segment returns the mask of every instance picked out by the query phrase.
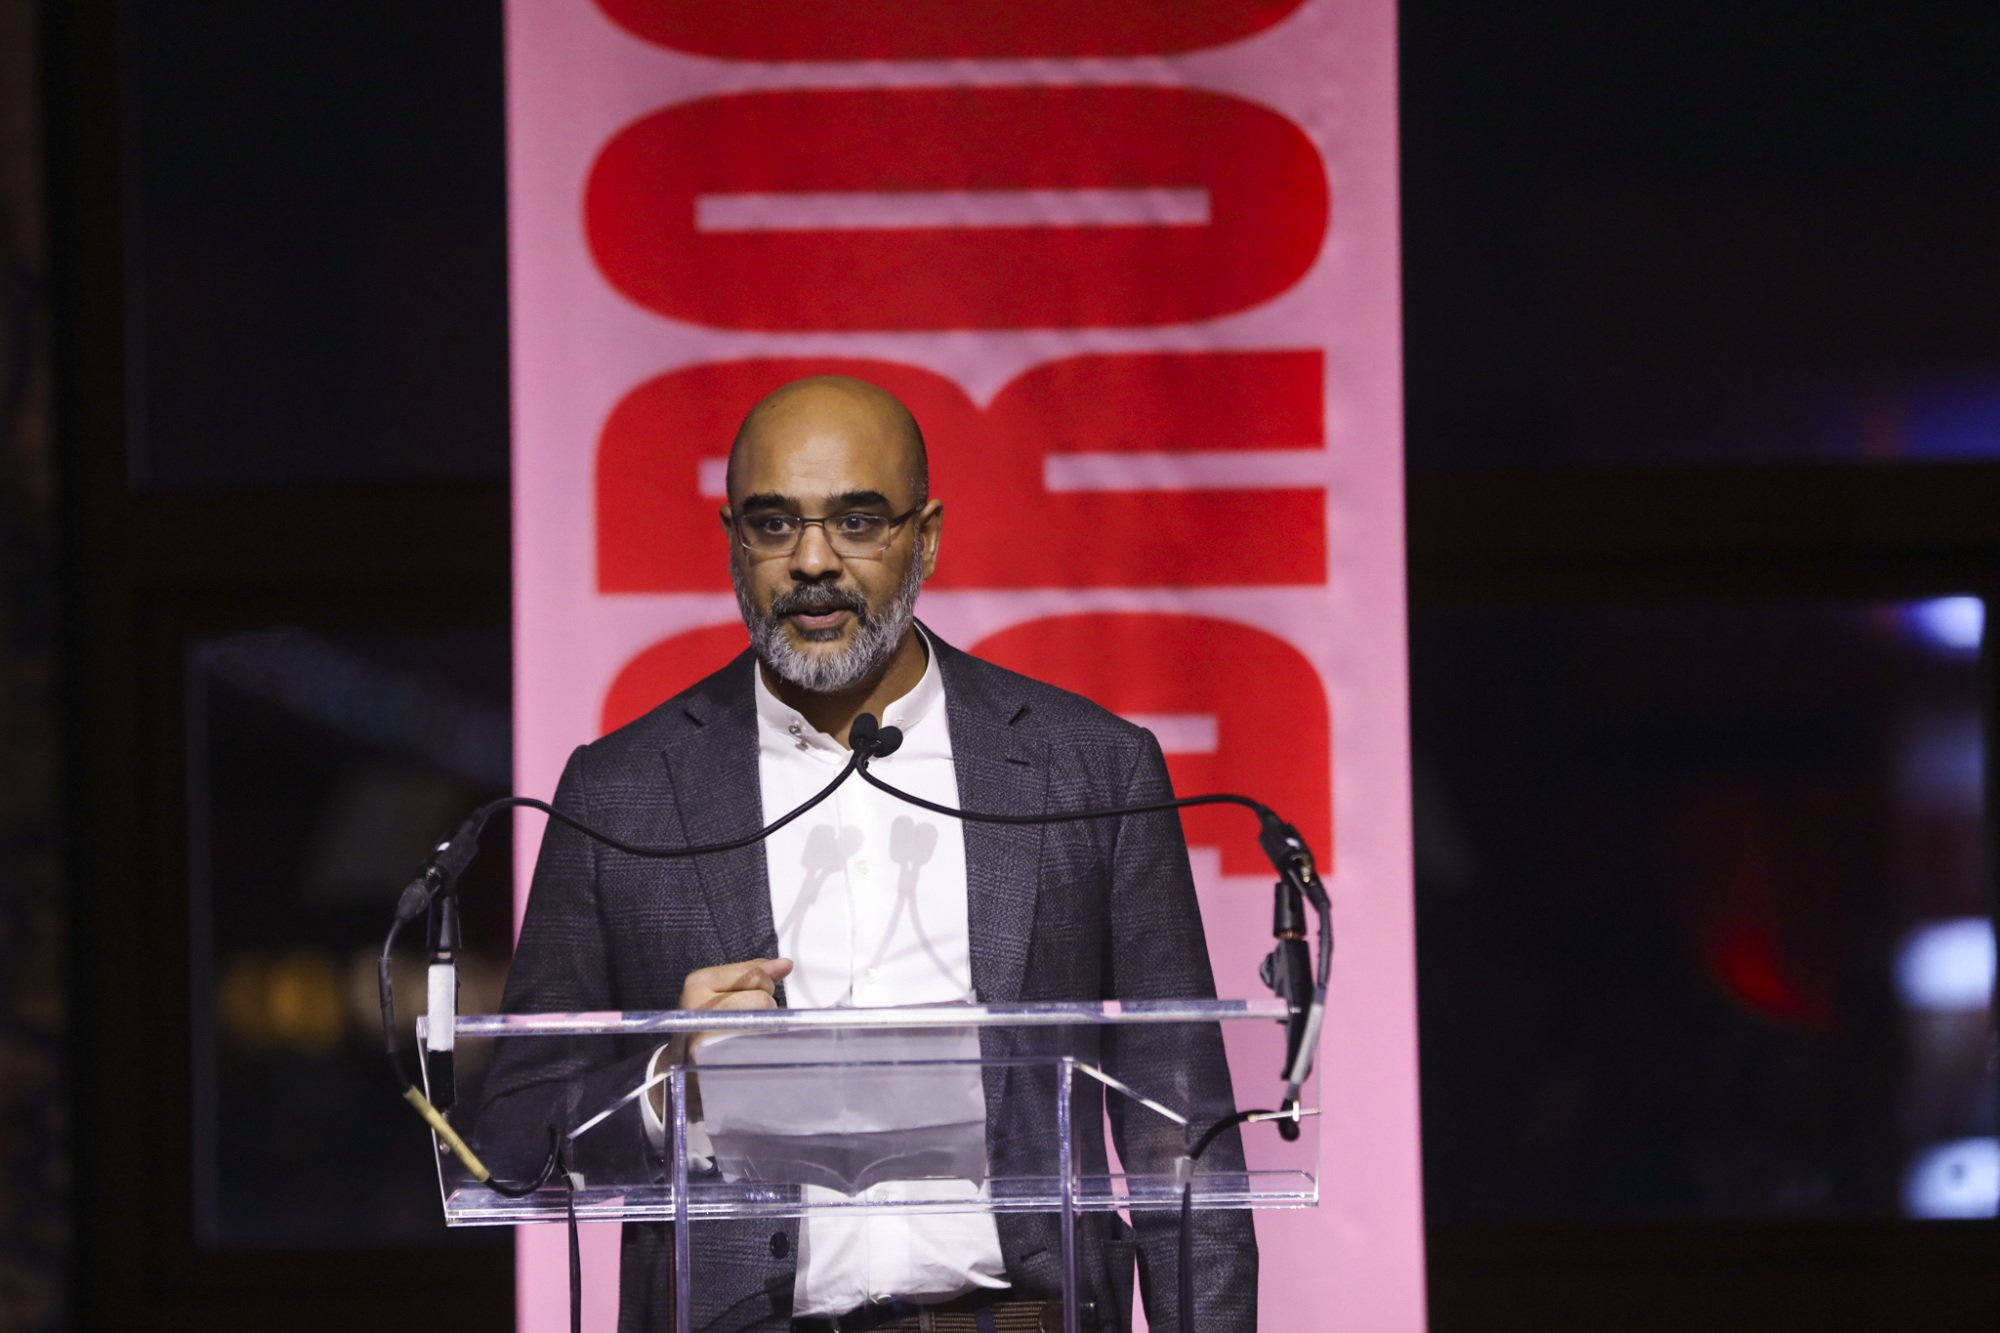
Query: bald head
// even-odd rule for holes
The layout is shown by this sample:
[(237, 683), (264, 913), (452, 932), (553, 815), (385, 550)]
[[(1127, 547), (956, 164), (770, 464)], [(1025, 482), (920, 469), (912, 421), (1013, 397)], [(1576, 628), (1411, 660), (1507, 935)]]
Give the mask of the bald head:
[(915, 686), (928, 660), (914, 630), (913, 613), (923, 582), (934, 571), (941, 538), (943, 504), (929, 497), (924, 444), (917, 424), (901, 402), (876, 385), (847, 376), (819, 376), (790, 383), (760, 401), (743, 420), (729, 455), (728, 500), (717, 513), (730, 544), (730, 571), (766, 683), (811, 718), (816, 707), (842, 732), (860, 707), (860, 696), (890, 689), (877, 703), (885, 704)]
[(810, 448), (814, 440), (839, 436), (903, 479), (909, 488), (908, 505), (921, 505), (928, 497), (927, 449), (915, 418), (898, 398), (878, 386), (848, 375), (820, 375), (794, 381), (768, 394), (747, 413), (732, 443), (728, 472), (731, 499), (741, 500), (745, 478), (755, 470), (753, 456), (774, 451), (787, 453)]

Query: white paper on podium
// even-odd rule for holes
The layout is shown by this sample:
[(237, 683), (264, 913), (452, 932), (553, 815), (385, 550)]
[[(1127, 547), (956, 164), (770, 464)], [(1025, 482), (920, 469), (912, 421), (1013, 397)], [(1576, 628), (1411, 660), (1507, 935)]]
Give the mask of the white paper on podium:
[(985, 1179), (985, 1110), (978, 1031), (970, 1026), (711, 1035), (700, 1044), (696, 1056), (703, 1121), (724, 1179), (821, 1186), (851, 1195), (882, 1181), (963, 1180), (979, 1186)]

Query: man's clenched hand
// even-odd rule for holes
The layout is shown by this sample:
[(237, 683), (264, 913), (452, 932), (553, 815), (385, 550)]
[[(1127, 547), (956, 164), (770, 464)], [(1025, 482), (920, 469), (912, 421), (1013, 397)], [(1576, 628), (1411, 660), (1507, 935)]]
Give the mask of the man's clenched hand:
[[(685, 1010), (755, 1010), (776, 1008), (775, 987), (795, 966), (790, 959), (761, 959), (700, 969), (686, 976), (677, 1008)], [(665, 1084), (657, 1084), (651, 1089), (650, 1098), (655, 1113), (665, 1118)], [(704, 1034), (691, 1034), (684, 1048), (689, 1054), (698, 1046)], [(676, 1048), (670, 1045), (655, 1056), (654, 1069), (656, 1074), (662, 1057), (677, 1058), (670, 1053)]]
[(696, 970), (686, 977), (677, 1007), (684, 1010), (730, 1010), (775, 1008), (775, 984), (790, 974), (794, 965), (790, 959), (757, 959)]

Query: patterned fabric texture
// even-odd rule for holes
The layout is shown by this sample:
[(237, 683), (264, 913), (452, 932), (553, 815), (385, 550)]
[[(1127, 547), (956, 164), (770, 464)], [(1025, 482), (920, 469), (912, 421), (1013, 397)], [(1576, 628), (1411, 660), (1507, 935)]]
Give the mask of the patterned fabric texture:
[[(1214, 987), (1178, 816), (1170, 813), (1061, 825), (965, 826), (973, 986), (987, 1002), (1212, 998)], [(692, 862), (632, 858), (551, 823), (545, 836), (503, 1009), (511, 1013), (673, 1009), (686, 975), (699, 968), (777, 954), (764, 854), (757, 846)], [(932, 635), (944, 681), (960, 796), (967, 809), (1020, 815), (1136, 803), (1172, 795), (1164, 759), (1152, 735), (1086, 700), (951, 649)], [(750, 654), (571, 757), (554, 801), (592, 826), (638, 845), (713, 843), (755, 832), (761, 815)], [(528, 1176), (541, 1164), (548, 1125), (572, 1125), (639, 1083), (655, 1041), (534, 1037), (502, 1043), (474, 1122), (480, 1151), (501, 1176)], [(798, 1222), (700, 1222), (691, 1234), (693, 1325), (703, 1333), (788, 1329), (798, 1245)], [(1089, 1214), (1079, 1232), (1079, 1279), (1107, 1331), (1129, 1328), (1135, 1269), (1152, 1329), (1176, 1333), (1177, 1212), (1138, 1212), (1130, 1227), (1116, 1214)], [(1220, 1033), (1203, 1027), (1117, 1028), (1096, 1047), (1076, 1052), (1205, 1123), (1232, 1107)], [(987, 1071), (987, 1142), (991, 1176), (1048, 1172), (1056, 1151), (1054, 1071), (1017, 1067)], [(1248, 1213), (1197, 1213), (1196, 1286), (1204, 1333), (1254, 1330), (1257, 1254)], [(668, 1329), (672, 1311), (669, 1228), (628, 1224), (622, 1249), (620, 1333)], [(1014, 1298), (1059, 1300), (1061, 1246), (1056, 1216), (1003, 1214), (996, 1220)], [(635, 1106), (585, 1136), (579, 1171), (660, 1177)], [(1179, 1131), (1156, 1116), (1131, 1125), (1114, 1098), (1111, 1125), (1124, 1163), (1167, 1162), (1184, 1150)], [(1086, 1172), (1106, 1170), (1102, 1090), (1085, 1078), (1073, 1104)], [(1240, 1141), (1231, 1136), (1204, 1155), (1208, 1170), (1241, 1170)], [(1030, 1038), (987, 1033), (989, 1059)]]

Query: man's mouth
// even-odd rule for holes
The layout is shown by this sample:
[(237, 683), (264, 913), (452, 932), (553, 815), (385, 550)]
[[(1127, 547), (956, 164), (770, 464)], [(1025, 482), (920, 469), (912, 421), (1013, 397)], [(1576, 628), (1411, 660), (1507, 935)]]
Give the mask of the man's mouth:
[(859, 603), (843, 594), (822, 592), (818, 595), (794, 593), (777, 597), (772, 604), (771, 615), (789, 621), (795, 633), (806, 642), (827, 642), (841, 638), (850, 619), (860, 619), (864, 614)]
[(789, 618), (798, 629), (807, 633), (821, 632), (838, 629), (845, 618), (853, 614), (845, 608), (833, 608), (822, 612), (794, 612)]

